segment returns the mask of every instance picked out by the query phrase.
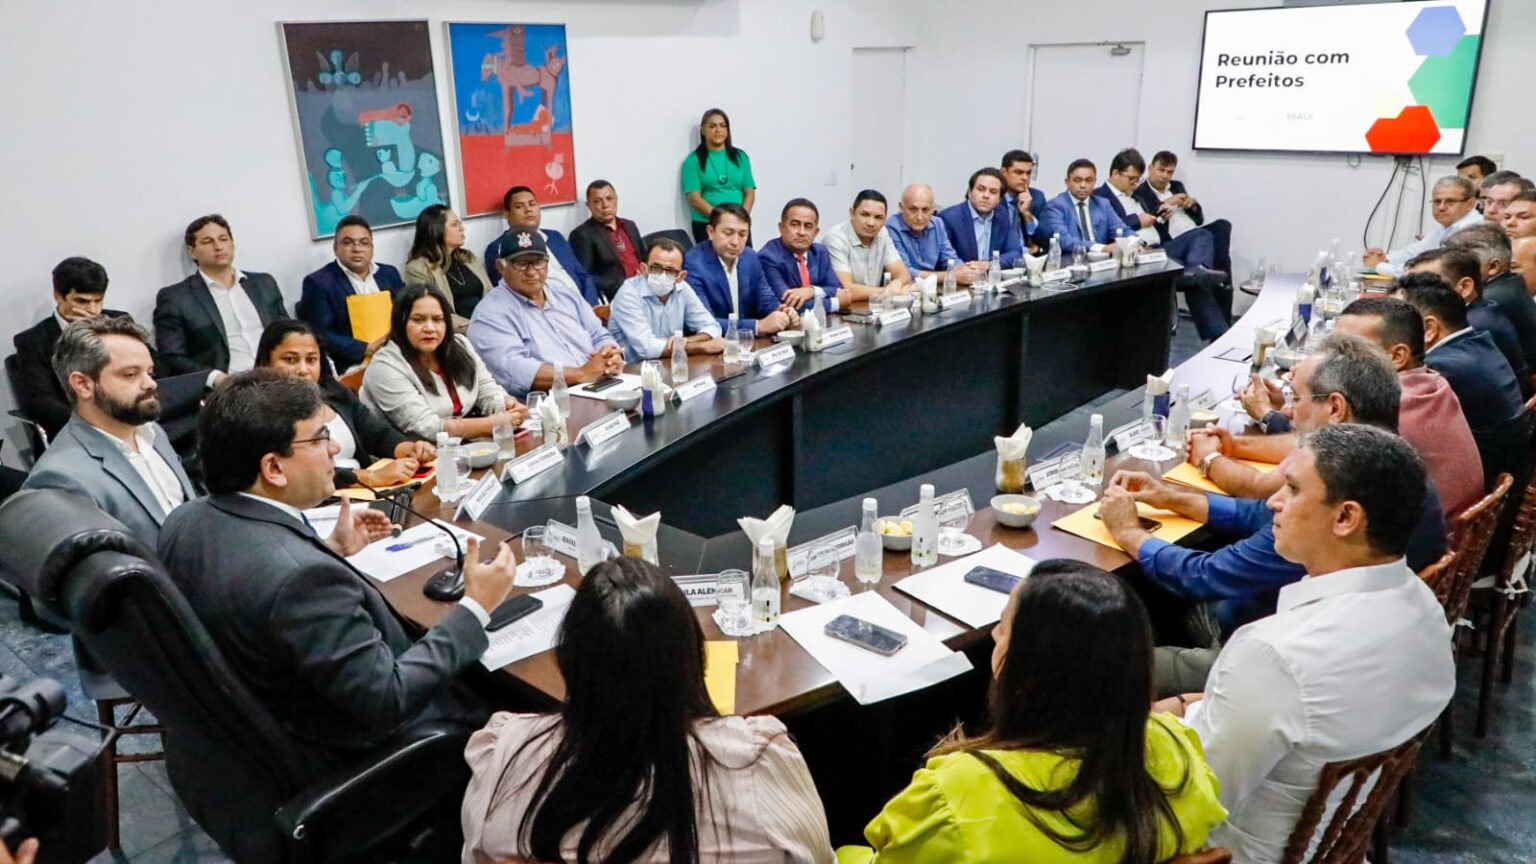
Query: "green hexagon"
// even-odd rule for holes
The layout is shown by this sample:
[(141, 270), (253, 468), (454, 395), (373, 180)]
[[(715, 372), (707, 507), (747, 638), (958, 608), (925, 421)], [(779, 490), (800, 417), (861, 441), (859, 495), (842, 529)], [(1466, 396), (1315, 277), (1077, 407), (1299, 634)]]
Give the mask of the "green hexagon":
[(1461, 38), (1450, 54), (1426, 58), (1407, 83), (1418, 104), (1428, 106), (1441, 129), (1463, 129), (1467, 122), (1471, 89), (1479, 45), (1480, 35), (1468, 35)]

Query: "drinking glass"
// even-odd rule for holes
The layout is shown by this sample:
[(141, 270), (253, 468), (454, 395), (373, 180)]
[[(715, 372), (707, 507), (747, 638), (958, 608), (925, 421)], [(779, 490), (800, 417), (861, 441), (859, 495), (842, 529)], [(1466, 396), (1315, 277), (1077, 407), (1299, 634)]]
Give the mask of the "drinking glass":
[(756, 338), (755, 333), (747, 329), (743, 328), (738, 331), (739, 351), (740, 363), (747, 364), (753, 360), (754, 354), (754, 349)]
[(547, 543), (547, 528), (541, 525), (524, 528), (521, 542), (524, 557), (537, 577), (547, 578), (554, 576), (560, 566), (553, 556), (552, 550)]
[(714, 618), (723, 635), (734, 637), (750, 636), (755, 633), (749, 617), (749, 581), (747, 572), (737, 569), (727, 569), (718, 574), (715, 592), (717, 607)]
[(532, 432), (542, 434), (542, 422), (539, 408), (548, 395), (546, 391), (533, 391), (528, 394), (526, 401), (528, 415), (523, 425)]
[(504, 412), (493, 415), (493, 438), (498, 447), (498, 460), (508, 460), (514, 458), (516, 454), (516, 429), (511, 420), (510, 414)]
[(1161, 415), (1154, 415), (1146, 421), (1154, 428), (1155, 435), (1152, 439), (1138, 443), (1129, 449), (1128, 455), (1134, 458), (1154, 462), (1160, 462), (1171, 459), (1179, 454), (1164, 444), (1167, 428), (1167, 418)]
[(885, 311), (887, 290), (883, 289), (878, 289), (869, 297), (868, 304), (870, 317), (877, 316)]
[(967, 508), (957, 507), (944, 518), (939, 521), (938, 551), (942, 554), (951, 555), (960, 554), (968, 542), (966, 532), (973, 516)]
[(840, 558), (836, 547), (831, 542), (815, 545), (808, 553), (807, 567), (808, 575), (806, 590), (817, 602), (825, 602), (849, 595), (849, 590), (838, 578), (840, 570)]

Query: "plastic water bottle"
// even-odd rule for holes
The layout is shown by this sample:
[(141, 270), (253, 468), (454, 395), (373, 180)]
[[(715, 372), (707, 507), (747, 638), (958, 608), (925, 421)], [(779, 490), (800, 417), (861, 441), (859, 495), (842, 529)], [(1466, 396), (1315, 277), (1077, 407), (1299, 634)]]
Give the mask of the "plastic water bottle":
[(1103, 433), (1103, 416), (1096, 413), (1091, 415), (1089, 432), (1079, 456), (1083, 484), (1090, 486), (1103, 486), (1106, 451)]
[(1310, 324), (1312, 319), (1312, 312), (1316, 294), (1316, 286), (1311, 284), (1305, 284), (1298, 290), (1296, 303), (1297, 307), (1297, 313), (1302, 320)]
[(687, 353), (685, 346), (683, 331), (675, 330), (672, 336), (673, 347), (671, 354), (671, 376), (673, 384), (683, 384), (689, 379), (689, 371)]
[(1176, 400), (1171, 407), (1165, 429), (1165, 442), (1171, 448), (1182, 450), (1190, 423), (1189, 388), (1188, 384), (1180, 384), (1177, 390)]
[(731, 311), (728, 315), (727, 326), (723, 337), (724, 343), (723, 362), (727, 365), (734, 365), (740, 362), (739, 328), (737, 322), (737, 313)]
[(562, 418), (570, 418), (570, 395), (565, 379), (564, 366), (559, 362), (553, 362), (552, 367), (553, 381), (549, 391), (549, 397), (559, 407)]
[(950, 261), (947, 267), (942, 287), (942, 294), (947, 295), (953, 293), (957, 290), (956, 261)]
[(755, 624), (761, 629), (770, 629), (776, 626), (779, 620), (781, 600), (781, 586), (775, 562), (775, 549), (773, 539), (763, 537), (755, 550), (751, 581), (752, 597), (752, 614)]
[(576, 500), (577, 515), (576, 544), (578, 571), (584, 576), (593, 567), (604, 559), (601, 537), (596, 526), (591, 507), (591, 502), (589, 496), (578, 496)]
[(855, 545), (855, 577), (860, 583), (873, 584), (880, 582), (883, 574), (883, 548), (877, 525), (877, 502), (875, 498), (865, 497), (862, 503), (862, 518)]
[(1044, 266), (1046, 271), (1052, 271), (1061, 269), (1062, 263), (1062, 251), (1060, 243), (1060, 234), (1055, 232), (1052, 236), (1048, 249), (1046, 261)]
[(1002, 269), (1000, 261), (1000, 253), (997, 251), (993, 251), (988, 271), (987, 282), (989, 291), (996, 292), (1000, 290), (1002, 279)]
[(931, 566), (937, 562), (938, 527), (934, 503), (934, 487), (930, 484), (921, 484), (920, 489), (920, 497), (919, 508), (913, 520), (913, 528), (911, 548), (911, 562), (914, 567), (924, 567)]

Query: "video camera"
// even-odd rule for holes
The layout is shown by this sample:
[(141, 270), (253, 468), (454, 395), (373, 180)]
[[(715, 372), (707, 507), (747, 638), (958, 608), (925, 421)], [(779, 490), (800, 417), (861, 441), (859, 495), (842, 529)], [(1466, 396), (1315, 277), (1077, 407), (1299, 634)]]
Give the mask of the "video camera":
[(40, 841), (39, 864), (80, 864), (104, 850), (104, 834), (99, 803), (103, 778), (97, 768), (105, 742), (97, 737), (55, 727), (68, 702), (61, 684), (51, 679), (37, 679), (25, 684), (0, 673), (0, 838), (13, 852), (24, 839), (34, 837)]

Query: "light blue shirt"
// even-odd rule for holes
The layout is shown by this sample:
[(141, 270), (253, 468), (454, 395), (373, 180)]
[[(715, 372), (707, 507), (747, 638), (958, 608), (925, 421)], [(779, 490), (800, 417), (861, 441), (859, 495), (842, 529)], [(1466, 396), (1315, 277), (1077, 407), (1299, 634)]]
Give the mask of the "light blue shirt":
[(627, 363), (661, 358), (673, 333), (681, 330), (684, 334), (705, 333), (718, 338), (722, 333), (712, 314), (685, 281), (678, 283), (664, 303), (647, 285), (647, 278), (644, 274), (630, 278), (622, 283), (613, 298), (610, 308), (609, 330), (625, 352)]
[(617, 344), (583, 297), (563, 281), (551, 280), (545, 283), (545, 304), (541, 307), (514, 291), (502, 281), (476, 305), (468, 331), (470, 341), (498, 384), (508, 391), (523, 396), (529, 391), (540, 368), (547, 363), (561, 363), (567, 369), (582, 366), (602, 345)]
[(919, 272), (945, 271), (951, 263), (961, 263), (950, 241), (940, 218), (935, 214), (920, 235), (908, 225), (900, 212), (890, 216), (887, 222), (888, 234), (904, 262), (915, 278)]
[(967, 208), (972, 217), (973, 227), (977, 243), (978, 257), (983, 260), (989, 259), (991, 251), (990, 241), (992, 222), (992, 214), (982, 215), (975, 210), (973, 205), (968, 203)]

